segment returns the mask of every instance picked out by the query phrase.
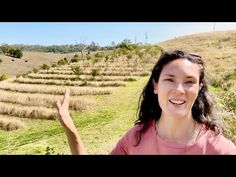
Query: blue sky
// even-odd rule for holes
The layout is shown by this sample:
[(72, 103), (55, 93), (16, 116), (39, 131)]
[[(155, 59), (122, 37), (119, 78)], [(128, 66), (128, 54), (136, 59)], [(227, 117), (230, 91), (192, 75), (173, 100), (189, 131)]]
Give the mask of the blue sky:
[[(147, 42), (153, 44), (180, 36), (197, 33), (208, 32), (212, 32), (214, 28), (214, 22), (208, 22), (171, 22), (124, 22), (120, 23), (116, 22), (88, 22), (84, 23), (80, 22), (36, 22), (0, 22), (0, 44), (6, 43), (9, 44), (25, 44), (54, 45), (84, 43), (89, 44), (93, 41), (101, 46), (110, 45), (112, 41), (118, 43), (125, 39), (129, 39), (133, 42), (139, 42), (146, 43), (146, 33), (147, 35)], [(215, 22), (215, 31), (218, 31), (236, 29), (236, 23), (223, 23)]]

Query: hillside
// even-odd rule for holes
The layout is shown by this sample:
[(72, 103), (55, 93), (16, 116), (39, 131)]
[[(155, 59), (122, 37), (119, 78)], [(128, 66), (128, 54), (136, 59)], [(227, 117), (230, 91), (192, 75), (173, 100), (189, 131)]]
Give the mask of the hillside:
[(44, 52), (33, 52), (23, 51), (23, 57), (20, 59), (15, 58), (3, 55), (4, 54), (0, 54), (0, 59), (2, 59), (2, 63), (0, 65), (0, 75), (2, 75), (4, 73), (8, 75), (11, 78), (21, 74), (24, 74), (30, 71), (34, 68), (37, 68), (43, 64), (48, 64), (49, 66), (54, 63), (58, 61), (60, 59), (65, 58), (63, 57), (71, 58), (73, 57), (75, 53), (65, 54), (48, 53)]
[(89, 152), (94, 154), (103, 153), (108, 153), (114, 145), (117, 140), (134, 122), (136, 107), (138, 99), (143, 83), (147, 78), (160, 51), (159, 46), (143, 46), (133, 45), (111, 51), (103, 51), (88, 55), (82, 60), (71, 62), (64, 60), (49, 68), (41, 68), (38, 70), (31, 70), (26, 75), (25, 73), (14, 78), (6, 80), (0, 82), (0, 140), (0, 153), (7, 154), (41, 154), (64, 153), (68, 155), (69, 151), (62, 128), (56, 119), (57, 113), (54, 102), (55, 103), (57, 99), (61, 99), (66, 87), (70, 89), (70, 110), (76, 125), (79, 129), (82, 137), (86, 136), (85, 143)]

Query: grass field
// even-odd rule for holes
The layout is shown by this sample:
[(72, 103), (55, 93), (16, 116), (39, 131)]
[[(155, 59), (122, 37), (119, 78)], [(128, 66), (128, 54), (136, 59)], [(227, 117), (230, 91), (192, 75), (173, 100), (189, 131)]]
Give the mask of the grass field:
[[(83, 140), (88, 152), (92, 154), (105, 154), (109, 153), (119, 139), (133, 124), (135, 119), (138, 99), (142, 89), (147, 80), (147, 76), (138, 81), (128, 83), (126, 87), (121, 87), (117, 89), (109, 96), (90, 96), (90, 98), (99, 102), (100, 104), (91, 108), (91, 110), (88, 110), (81, 113), (73, 113), (74, 121)], [(26, 125), (32, 124), (29, 129), (20, 129), (12, 132), (0, 131), (0, 154), (44, 154), (48, 153), (53, 154), (70, 154), (69, 148), (66, 137), (59, 122), (51, 120), (35, 120), (33, 124), (31, 120), (25, 120)]]

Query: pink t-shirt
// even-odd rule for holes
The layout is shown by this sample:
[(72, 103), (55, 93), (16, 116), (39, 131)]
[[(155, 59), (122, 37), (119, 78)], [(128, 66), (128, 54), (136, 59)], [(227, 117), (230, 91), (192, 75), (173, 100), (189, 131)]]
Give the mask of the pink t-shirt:
[(233, 142), (225, 138), (222, 134), (214, 135), (214, 132), (211, 130), (206, 130), (203, 125), (199, 135), (194, 143), (190, 143), (186, 145), (178, 144), (165, 141), (158, 136), (156, 132), (156, 125), (155, 127), (156, 120), (152, 120), (149, 124), (148, 128), (142, 136), (141, 140), (138, 146), (135, 146), (136, 142), (136, 132), (140, 129), (142, 125), (136, 125), (129, 130), (118, 142), (116, 146), (111, 153), (113, 155), (122, 155), (126, 154), (129, 155), (160, 154), (192, 154), (196, 155), (207, 154), (236, 154), (236, 147)]

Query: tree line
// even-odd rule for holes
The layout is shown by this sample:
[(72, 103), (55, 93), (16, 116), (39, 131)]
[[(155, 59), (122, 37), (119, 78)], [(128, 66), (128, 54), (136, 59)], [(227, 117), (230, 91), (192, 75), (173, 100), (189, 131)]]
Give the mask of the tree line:
[(0, 51), (5, 55), (17, 58), (21, 58), (23, 55), (22, 50), (18, 49), (20, 48), (15, 48), (10, 46), (6, 44), (0, 46)]

